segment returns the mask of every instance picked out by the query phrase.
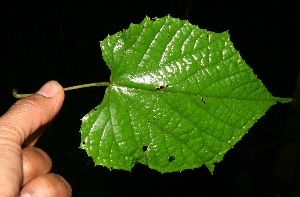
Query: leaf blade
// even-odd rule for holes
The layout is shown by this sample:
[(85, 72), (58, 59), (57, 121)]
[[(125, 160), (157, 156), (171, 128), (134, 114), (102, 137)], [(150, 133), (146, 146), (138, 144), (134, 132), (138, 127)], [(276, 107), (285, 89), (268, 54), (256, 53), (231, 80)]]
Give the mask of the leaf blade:
[(84, 117), (81, 130), (82, 134), (82, 141), (81, 145), (94, 160), (96, 164), (105, 166), (109, 168), (129, 170), (137, 163), (141, 163), (161, 172), (181, 171), (187, 169), (191, 169), (205, 165), (213, 173), (214, 163), (221, 161), (225, 153), (235, 145), (249, 129), (270, 107), (278, 102), (289, 102), (289, 99), (283, 99), (272, 96), (243, 60), (230, 41), (228, 32), (216, 33), (201, 29), (184, 21), (167, 16), (153, 21), (147, 16), (141, 24), (131, 24), (129, 28), (112, 36), (108, 36), (101, 44), (104, 59), (111, 70), (111, 85), (107, 88), (103, 102), (99, 106)]

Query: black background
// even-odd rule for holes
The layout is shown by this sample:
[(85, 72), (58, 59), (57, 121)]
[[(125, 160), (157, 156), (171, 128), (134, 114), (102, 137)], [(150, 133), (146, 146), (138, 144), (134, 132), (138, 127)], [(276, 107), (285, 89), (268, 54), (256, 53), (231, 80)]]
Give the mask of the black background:
[[(110, 72), (102, 59), (99, 42), (106, 37), (128, 27), (130, 23), (140, 23), (146, 15), (153, 17), (161, 17), (169, 14), (173, 17), (185, 19), (202, 28), (217, 32), (229, 31), (233, 43), (242, 56), (274, 96), (295, 98), (300, 51), (299, 34), (300, 21), (299, 12), (299, 3), (291, 1), (224, 1), (194, 0), (131, 1), (127, 0), (93, 1), (64, 0), (58, 1), (43, 0), (33, 1), (12, 1), (0, 2), (0, 111), (2, 115), (15, 101), (11, 94), (11, 89), (18, 88), (21, 93), (34, 92), (45, 82), (52, 79), (59, 81), (64, 87), (92, 82), (109, 81)], [(299, 107), (297, 103), (273, 106), (250, 130), (248, 134), (232, 149), (226, 155), (223, 161), (217, 164), (213, 175), (204, 167), (197, 169), (174, 173), (161, 174), (142, 165), (136, 165), (131, 172), (109, 170), (100, 166), (96, 167), (84, 151), (78, 148), (80, 143), (80, 119), (102, 100), (105, 88), (91, 88), (66, 93), (65, 103), (60, 113), (36, 145), (45, 150), (53, 159), (53, 171), (65, 177), (73, 187), (73, 196), (215, 196), (219, 195), (242, 196), (300, 196), (299, 117)]]

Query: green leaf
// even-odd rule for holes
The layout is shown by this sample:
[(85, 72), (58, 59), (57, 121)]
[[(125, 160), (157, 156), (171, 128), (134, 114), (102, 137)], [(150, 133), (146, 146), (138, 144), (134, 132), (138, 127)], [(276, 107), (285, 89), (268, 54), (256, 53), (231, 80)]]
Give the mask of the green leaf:
[(292, 100), (273, 97), (252, 71), (241, 58), (238, 52), (230, 41), (228, 32), (216, 33), (201, 29), (185, 21), (167, 16), (153, 20), (146, 16), (141, 24), (131, 24), (129, 28), (108, 37), (100, 43), (104, 59), (111, 71), (110, 86), (108, 86), (102, 103), (83, 117), (81, 130), (82, 136), (81, 147), (93, 158), (96, 165), (102, 165), (112, 169), (131, 170), (136, 163), (141, 163), (161, 172), (181, 171), (187, 169), (193, 169), (205, 165), (213, 173), (215, 163), (222, 160), (225, 153), (235, 145), (247, 132), (250, 128), (270, 107), (278, 102), (286, 103)]

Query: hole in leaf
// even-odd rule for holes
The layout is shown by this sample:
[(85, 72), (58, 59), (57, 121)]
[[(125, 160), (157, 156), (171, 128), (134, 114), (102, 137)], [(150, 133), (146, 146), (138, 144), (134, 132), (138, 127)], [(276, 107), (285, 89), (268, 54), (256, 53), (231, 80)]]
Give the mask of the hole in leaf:
[(143, 146), (142, 148), (143, 152), (147, 151), (148, 147), (149, 146)]
[(164, 86), (159, 86), (159, 87), (155, 89), (159, 91), (160, 91), (164, 89)]
[(169, 162), (171, 162), (175, 160), (175, 157), (173, 156), (169, 156), (168, 159)]
[(160, 91), (168, 87), (169, 87), (169, 85), (165, 85), (165, 86), (162, 85), (156, 88), (157, 91)]
[(204, 105), (205, 103), (206, 105), (206, 102), (204, 98), (201, 98), (201, 99)]

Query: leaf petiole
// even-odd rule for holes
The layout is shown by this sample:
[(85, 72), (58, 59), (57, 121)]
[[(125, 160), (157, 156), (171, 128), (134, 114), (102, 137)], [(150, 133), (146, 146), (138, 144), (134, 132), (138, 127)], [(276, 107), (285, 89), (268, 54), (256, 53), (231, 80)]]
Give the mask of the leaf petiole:
[[(78, 89), (90, 87), (101, 86), (108, 86), (112, 85), (108, 82), (99, 82), (97, 83), (93, 83), (78, 85), (65, 88), (64, 87), (64, 91), (66, 91)], [(12, 93), (14, 97), (20, 99), (20, 98), (24, 98), (33, 95), (31, 94), (21, 94), (17, 93), (17, 91), (15, 88)]]

